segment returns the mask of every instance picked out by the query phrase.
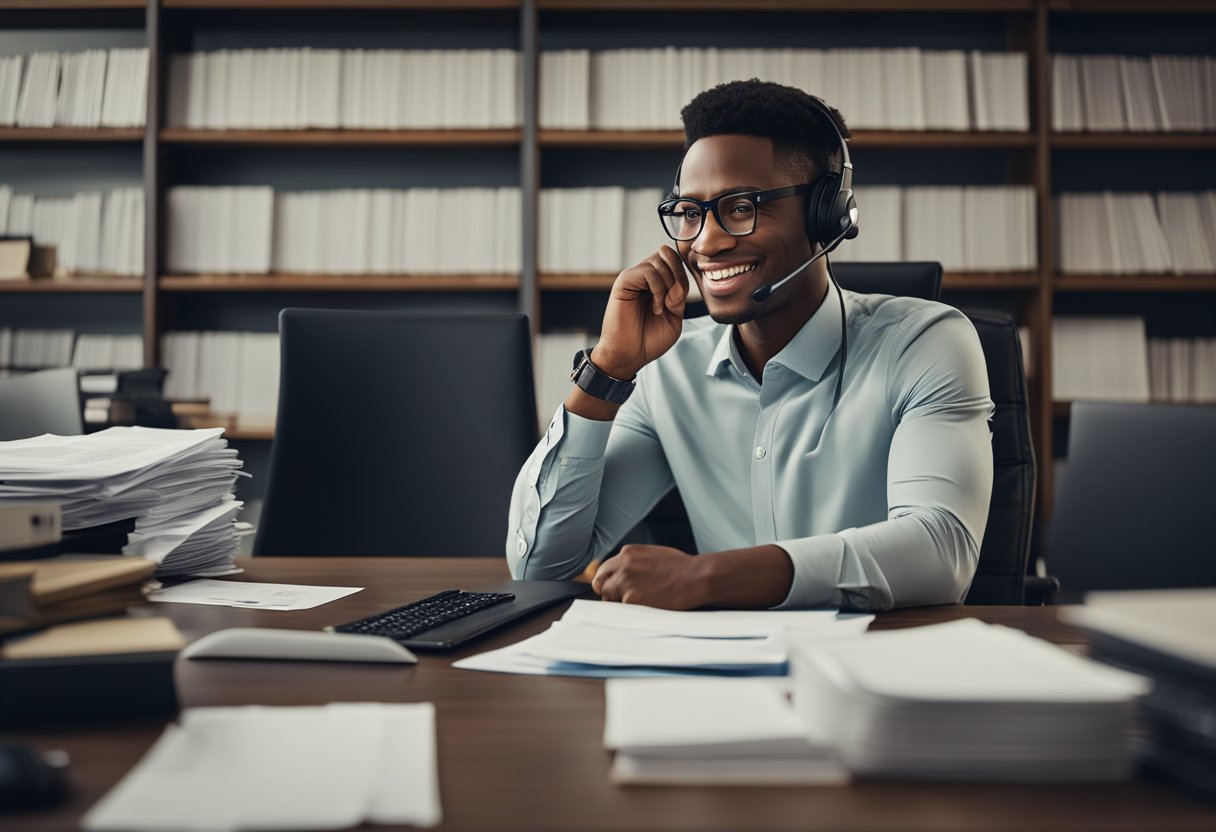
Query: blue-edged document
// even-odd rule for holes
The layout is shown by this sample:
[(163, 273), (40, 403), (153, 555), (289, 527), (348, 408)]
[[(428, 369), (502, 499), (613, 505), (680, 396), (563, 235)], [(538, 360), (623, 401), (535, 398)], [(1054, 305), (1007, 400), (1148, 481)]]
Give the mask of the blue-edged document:
[(783, 611), (732, 611), (726, 610), (677, 612), (642, 606), (579, 599), (545, 632), (511, 646), (461, 660), (452, 666), (465, 669), (538, 675), (565, 675), (593, 677), (714, 674), (729, 675), (784, 675), (787, 671), (788, 645), (792, 639), (864, 632), (873, 616), (839, 616), (837, 610)]

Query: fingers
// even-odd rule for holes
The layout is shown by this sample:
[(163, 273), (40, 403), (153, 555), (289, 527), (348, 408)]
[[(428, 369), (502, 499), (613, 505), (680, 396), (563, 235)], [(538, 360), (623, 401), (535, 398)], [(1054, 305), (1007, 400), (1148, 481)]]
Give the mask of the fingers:
[(670, 271), (673, 279), (666, 297), (667, 308), (682, 315), (688, 292), (688, 279), (682, 258), (671, 246), (664, 246), (657, 252)]

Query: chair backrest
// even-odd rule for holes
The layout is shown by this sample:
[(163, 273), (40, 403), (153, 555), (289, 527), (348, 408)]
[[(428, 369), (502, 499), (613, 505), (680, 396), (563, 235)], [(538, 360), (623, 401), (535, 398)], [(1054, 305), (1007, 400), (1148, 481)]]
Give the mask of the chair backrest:
[(1017, 326), (1008, 314), (986, 310), (963, 310), (976, 328), (984, 354), (995, 412), (991, 423), (994, 460), (994, 475), (987, 527), (982, 541), (976, 573), (966, 599), (969, 604), (1023, 604), (1034, 514), (1036, 486), (1036, 464), (1030, 426), (1029, 409), (1022, 350)]
[(63, 436), (83, 434), (83, 428), (79, 389), (78, 372), (71, 368), (42, 371), (0, 379), (0, 441), (22, 439), (49, 433)]
[[(965, 601), (975, 604), (1022, 604), (1029, 553), (1035, 495), (1035, 460), (1030, 430), (1028, 399), (1018, 328), (1007, 314), (982, 310), (964, 310), (978, 332), (985, 357), (996, 412), (993, 419), (994, 479), (988, 524), (981, 548), (977, 571)], [(939, 300), (943, 270), (937, 262), (899, 263), (850, 263), (833, 264), (833, 271), (841, 286), (851, 291)], [(692, 534), (680, 495), (673, 491), (625, 538), (626, 542), (656, 543), (694, 551)]]
[(1211, 513), (1216, 500), (1216, 407), (1199, 405), (1075, 403), (1071, 410), (1066, 461), (1057, 492), (1049, 533), (1047, 569), (1061, 581), (1060, 600), (1075, 600), (1088, 590), (1216, 586), (1216, 558), (1211, 537)]
[(939, 262), (845, 262), (832, 265), (833, 274), (841, 286), (850, 291), (866, 294), (881, 294), (940, 301), (943, 270)]
[(410, 313), (287, 309), (280, 314), (281, 362), (279, 409), (268, 487), (254, 549), (257, 555), (366, 555), (499, 556), (506, 540), (508, 505), (514, 479), (538, 438), (533, 386), (530, 329), (524, 315), (434, 315)]

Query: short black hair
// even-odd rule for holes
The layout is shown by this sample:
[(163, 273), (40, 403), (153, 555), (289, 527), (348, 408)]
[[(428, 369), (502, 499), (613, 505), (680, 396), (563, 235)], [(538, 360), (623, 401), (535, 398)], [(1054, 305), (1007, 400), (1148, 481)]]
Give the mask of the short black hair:
[(814, 105), (816, 100), (830, 113), (843, 137), (848, 139), (851, 135), (840, 112), (800, 89), (754, 78), (720, 84), (698, 94), (681, 111), (685, 134), (684, 152), (699, 139), (716, 135), (739, 134), (763, 137), (772, 139), (776, 160), (800, 182), (813, 181), (825, 171), (838, 168), (839, 141), (825, 118), (825, 113)]

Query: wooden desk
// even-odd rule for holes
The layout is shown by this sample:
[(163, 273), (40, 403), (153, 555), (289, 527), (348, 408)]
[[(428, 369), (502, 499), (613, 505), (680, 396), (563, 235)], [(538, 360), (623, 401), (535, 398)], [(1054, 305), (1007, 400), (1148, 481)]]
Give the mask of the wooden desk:
[[(332, 701), (434, 702), (437, 709), (440, 783), (445, 830), (519, 830), (523, 832), (590, 830), (946, 830), (1207, 830), (1216, 829), (1216, 810), (1163, 784), (1139, 780), (1115, 785), (1010, 786), (954, 783), (862, 782), (849, 787), (690, 788), (613, 786), (608, 779), (610, 755), (603, 747), (603, 684), (598, 680), (500, 675), (450, 669), (451, 660), (515, 641), (543, 630), (563, 610), (563, 606), (539, 614), (456, 653), (424, 654), (413, 667), (236, 661), (179, 661), (176, 672), (182, 706), (320, 704)], [(487, 587), (509, 577), (502, 559), (375, 559), (263, 558), (246, 562), (248, 580), (367, 587), (364, 591), (310, 611), (279, 612), (174, 604), (146, 605), (138, 613), (171, 615), (188, 637), (234, 625), (312, 628), (347, 621), (451, 587)], [(69, 805), (53, 812), (0, 816), (0, 829), (27, 832), (75, 829), (80, 816), (134, 764), (161, 733), (163, 719), (131, 723), (62, 728), (7, 736), (45, 748), (64, 748), (71, 754), (75, 793)], [(1081, 633), (1057, 622), (1051, 608), (945, 607), (881, 614), (874, 628), (896, 628), (972, 616), (1017, 627), (1058, 643), (1084, 644)]]

